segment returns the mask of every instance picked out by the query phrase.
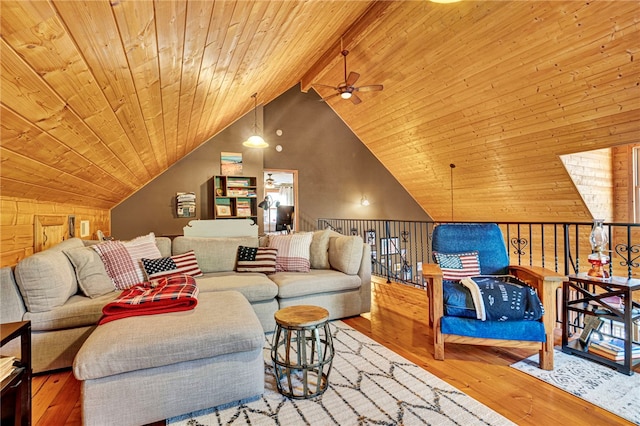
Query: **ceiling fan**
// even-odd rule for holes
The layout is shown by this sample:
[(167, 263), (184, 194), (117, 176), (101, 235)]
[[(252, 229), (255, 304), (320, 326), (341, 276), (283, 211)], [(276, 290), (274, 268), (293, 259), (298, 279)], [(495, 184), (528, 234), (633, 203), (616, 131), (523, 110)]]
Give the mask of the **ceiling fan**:
[(361, 99), (357, 96), (355, 92), (360, 92), (379, 91), (383, 90), (383, 85), (380, 84), (374, 85), (359, 86), (359, 87), (354, 86), (361, 74), (352, 71), (347, 76), (347, 63), (346, 58), (349, 52), (347, 49), (341, 51), (344, 62), (344, 81), (337, 86), (332, 86), (314, 83), (312, 86), (318, 86), (330, 88), (336, 91), (337, 93), (320, 100), (325, 101), (333, 97), (338, 96), (344, 99), (350, 99), (354, 105), (361, 103)]

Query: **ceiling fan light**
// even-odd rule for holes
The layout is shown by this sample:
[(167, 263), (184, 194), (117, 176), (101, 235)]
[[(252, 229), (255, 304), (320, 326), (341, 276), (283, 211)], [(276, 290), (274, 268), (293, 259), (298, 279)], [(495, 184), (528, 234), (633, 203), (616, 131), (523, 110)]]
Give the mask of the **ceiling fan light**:
[(352, 95), (352, 93), (350, 92), (342, 92), (340, 95), (342, 99), (350, 99)]
[(243, 145), (250, 148), (265, 148), (269, 146), (260, 135), (254, 135), (250, 136), (247, 140), (243, 142)]

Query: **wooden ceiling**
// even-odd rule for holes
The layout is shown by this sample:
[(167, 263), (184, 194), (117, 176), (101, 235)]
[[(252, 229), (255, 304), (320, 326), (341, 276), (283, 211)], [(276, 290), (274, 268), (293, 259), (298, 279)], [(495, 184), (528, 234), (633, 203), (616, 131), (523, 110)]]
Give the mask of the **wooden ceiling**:
[[(306, 1), (13, 1), (1, 1), (1, 195), (110, 209), (192, 150), (254, 108), (251, 94), (258, 92), (258, 103), (267, 103), (300, 81), (305, 92), (313, 82), (336, 84), (343, 80), (340, 44), (349, 49), (348, 68), (362, 74), (357, 85), (384, 84), (384, 91), (360, 93), (361, 105), (337, 98), (327, 102), (434, 220), (451, 220), (451, 163), (453, 168), (455, 220), (590, 220), (589, 213), (558, 155), (631, 143), (640, 141), (640, 7), (638, 1), (467, 1), (447, 5), (428, 2)], [(318, 88), (321, 96), (331, 92)]]

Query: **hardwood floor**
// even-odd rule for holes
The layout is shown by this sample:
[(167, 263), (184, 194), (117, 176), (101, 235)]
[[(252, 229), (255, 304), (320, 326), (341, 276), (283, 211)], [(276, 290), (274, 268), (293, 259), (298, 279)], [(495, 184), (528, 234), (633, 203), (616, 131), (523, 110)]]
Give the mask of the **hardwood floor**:
[[(446, 361), (434, 361), (431, 335), (428, 326), (427, 300), (424, 291), (397, 284), (381, 283), (373, 283), (372, 308), (369, 314), (344, 320), (349, 325), (434, 374), (519, 425), (548, 425), (555, 424), (588, 425), (628, 425), (632, 424), (608, 412), (508, 366), (534, 353), (532, 351), (513, 349), (446, 344)], [(69, 369), (51, 374), (35, 376), (33, 382), (33, 426), (81, 425), (80, 399), (80, 384)], [(558, 345), (560, 336), (558, 332), (556, 337)]]

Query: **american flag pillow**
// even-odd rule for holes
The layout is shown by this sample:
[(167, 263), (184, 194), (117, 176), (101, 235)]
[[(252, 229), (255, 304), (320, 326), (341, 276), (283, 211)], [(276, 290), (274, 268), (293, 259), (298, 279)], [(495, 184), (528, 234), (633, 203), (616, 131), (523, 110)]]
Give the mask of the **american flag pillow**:
[(269, 247), (278, 249), (276, 263), (276, 271), (297, 272), (310, 272), (310, 247), (312, 239), (312, 232), (284, 235), (271, 235), (269, 239)]
[(141, 261), (149, 280), (179, 274), (183, 274), (195, 277), (202, 276), (203, 274), (197, 262), (194, 251), (190, 251), (183, 254), (176, 255), (169, 257), (153, 259), (142, 258)]
[(471, 252), (461, 253), (442, 253), (434, 252), (433, 255), (436, 262), (440, 267), (443, 273), (443, 280), (458, 281), (464, 278), (480, 274), (480, 269), (478, 253), (476, 250)]
[(238, 250), (236, 272), (259, 272), (267, 274), (276, 273), (276, 259), (278, 251), (276, 248), (262, 247), (253, 247), (239, 246)]

